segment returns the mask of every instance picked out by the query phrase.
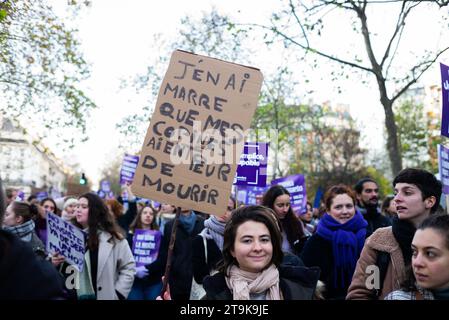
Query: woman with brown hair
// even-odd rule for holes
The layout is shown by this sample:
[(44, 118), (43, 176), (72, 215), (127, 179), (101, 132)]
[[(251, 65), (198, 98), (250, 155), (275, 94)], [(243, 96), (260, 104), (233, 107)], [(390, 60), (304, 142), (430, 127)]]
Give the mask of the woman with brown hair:
[(291, 207), (291, 200), (290, 193), (282, 185), (274, 185), (263, 195), (262, 205), (268, 207), (274, 211), (281, 222), (282, 244), (282, 250), (287, 253), (298, 255), (300, 254), (308, 238), (305, 233), (303, 224), (300, 220), (294, 213)]
[[(133, 285), (128, 297), (128, 300), (154, 300), (159, 294), (162, 288), (161, 272), (152, 272), (150, 275), (147, 267), (149, 264), (141, 265), (137, 264), (135, 279)], [(133, 246), (134, 238), (137, 230), (151, 230), (155, 232), (154, 234), (155, 238), (158, 237), (161, 239), (161, 233), (156, 222), (157, 210), (150, 205), (147, 205), (141, 209), (130, 226), (127, 238), (131, 249)]]
[(346, 185), (341, 184), (330, 187), (325, 194), (324, 200), (327, 212), (319, 221), (316, 232), (307, 242), (301, 255), (302, 260), (306, 266), (315, 266), (320, 267), (321, 271), (320, 280), (326, 285), (325, 299), (344, 299), (352, 278), (353, 273), (365, 241), (367, 223), (364, 219), (360, 212), (355, 210), (356, 198), (355, 193)]
[[(103, 201), (98, 195), (91, 193), (87, 193), (79, 197), (75, 216), (76, 218), (76, 225), (81, 228), (87, 233), (86, 250), (84, 257), (84, 267), (79, 277), (80, 281), (77, 291), (77, 298), (81, 300), (111, 300), (126, 299), (131, 289), (134, 280), (135, 268), (135, 264), (133, 256), (127, 242), (109, 212)], [(64, 261), (64, 258), (59, 255), (53, 255), (52, 260), (53, 264), (57, 265)]]
[(319, 268), (311, 268), (281, 265), (284, 256), (281, 246), (282, 240), (279, 220), (271, 209), (261, 206), (245, 206), (234, 210), (225, 228), (223, 248), (223, 261), (218, 268), (219, 272), (212, 276), (207, 276), (203, 282), (207, 300), (311, 300), (314, 294), (319, 275)]

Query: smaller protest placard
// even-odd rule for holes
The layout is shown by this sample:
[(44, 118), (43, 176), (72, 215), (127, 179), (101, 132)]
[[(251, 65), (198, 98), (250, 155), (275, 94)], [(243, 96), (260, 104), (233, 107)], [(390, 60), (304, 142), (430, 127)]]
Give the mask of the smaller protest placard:
[(266, 187), (241, 186), (237, 189), (237, 194), (236, 198), (239, 203), (243, 203), (246, 205), (259, 205), (261, 204), (261, 200), (264, 194), (268, 188)]
[(128, 182), (132, 184), (134, 177), (138, 163), (139, 159), (139, 156), (135, 156), (127, 154), (125, 154), (122, 164), (121, 170), (120, 173), (120, 184), (124, 184)]
[(442, 110), (441, 135), (442, 135), (449, 138), (449, 66), (442, 64), (440, 64), (441, 71), (442, 85)]
[(157, 230), (149, 230), (135, 229), (133, 239), (132, 252), (135, 258), (136, 266), (141, 266), (150, 264), (156, 260), (158, 256), (161, 241), (161, 237), (162, 233)]
[(449, 195), (449, 149), (444, 146), (439, 144), (438, 146), (437, 144), (438, 151), (438, 155), (439, 171), (440, 179), (443, 185), (443, 193), (447, 195)]
[(65, 221), (55, 214), (49, 213), (47, 215), (47, 230), (48, 234), (46, 248), (49, 253), (57, 252), (61, 255), (65, 257), (66, 262), (76, 267), (81, 273), (83, 269), (85, 249), (85, 233), (70, 223)]
[(258, 142), (260, 143), (245, 142), (242, 154), (241, 154), (234, 181), (234, 185), (242, 186), (243, 185), (263, 187), (266, 186), (268, 155), (268, 143)]

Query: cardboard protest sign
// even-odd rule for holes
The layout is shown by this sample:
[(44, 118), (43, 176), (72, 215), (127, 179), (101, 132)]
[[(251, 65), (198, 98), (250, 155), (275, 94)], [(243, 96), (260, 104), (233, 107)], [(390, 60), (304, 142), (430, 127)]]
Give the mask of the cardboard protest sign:
[(245, 143), (243, 152), (242, 152), (234, 181), (234, 185), (237, 185), (265, 187), (266, 185), (267, 172), (268, 156), (268, 143), (261, 142), (257, 143), (248, 142)]
[(286, 188), (289, 192), (291, 197), (291, 205), (292, 209), (296, 214), (300, 214), (306, 210), (307, 197), (306, 192), (306, 188), (304, 175), (300, 174), (296, 174), (298, 175), (293, 175), (277, 179), (271, 181), (271, 185), (281, 185)]
[(440, 64), (442, 81), (442, 120), (441, 135), (448, 137), (449, 137), (449, 66), (443, 65), (445, 64)]
[(79, 271), (82, 272), (84, 263), (85, 243), (85, 233), (70, 223), (65, 221), (55, 214), (49, 213), (47, 215), (47, 230), (48, 234), (46, 248), (49, 253), (57, 252), (62, 255), (69, 264), (76, 266)]
[(158, 256), (161, 240), (162, 233), (157, 230), (149, 230), (135, 229), (133, 237), (132, 252), (135, 258), (136, 266), (141, 266), (150, 264), (156, 260)]
[(122, 164), (120, 174), (120, 184), (124, 184), (128, 182), (132, 183), (139, 159), (139, 156), (136, 156), (125, 154)]
[(142, 148), (138, 165), (131, 188), (136, 195), (176, 206), (214, 214), (221, 214), (225, 211), (244, 140), (244, 131), (248, 129), (256, 108), (263, 77), (260, 70), (177, 50), (172, 55), (168, 70), (161, 85), (155, 109)]
[(443, 189), (442, 190), (444, 194), (449, 195), (449, 149), (442, 145), (438, 144), (437, 146), (438, 152), (438, 159), (439, 169), (440, 181), (441, 181), (443, 185)]

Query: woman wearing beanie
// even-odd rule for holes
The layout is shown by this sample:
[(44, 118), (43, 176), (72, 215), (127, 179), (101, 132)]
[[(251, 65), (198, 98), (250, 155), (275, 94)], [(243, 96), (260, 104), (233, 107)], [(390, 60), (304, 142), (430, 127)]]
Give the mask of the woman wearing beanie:
[(324, 199), (327, 211), (318, 224), (316, 233), (309, 239), (304, 248), (301, 257), (305, 265), (310, 267), (315, 266), (320, 267), (321, 271), (320, 280), (326, 285), (325, 299), (345, 299), (346, 293), (351, 281), (353, 273), (365, 241), (367, 223), (359, 212), (355, 210), (356, 197), (354, 193), (348, 186), (340, 184), (329, 188), (325, 195)]

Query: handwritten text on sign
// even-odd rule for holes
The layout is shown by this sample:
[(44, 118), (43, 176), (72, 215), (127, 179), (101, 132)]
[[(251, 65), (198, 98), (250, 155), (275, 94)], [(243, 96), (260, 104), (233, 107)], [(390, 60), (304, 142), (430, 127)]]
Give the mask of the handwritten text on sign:
[(48, 252), (51, 253), (57, 252), (63, 256), (68, 263), (77, 267), (80, 272), (82, 271), (84, 263), (85, 243), (85, 233), (70, 223), (65, 221), (55, 214), (49, 213), (47, 215), (47, 225), (48, 235), (46, 247)]
[(186, 208), (219, 215), (226, 206), (231, 190), (233, 180), (244, 141), (244, 131), (248, 129), (256, 108), (262, 80), (261, 72), (255, 69), (181, 51), (175, 51), (172, 56), (168, 70), (161, 86), (156, 106), (142, 149), (132, 188), (136, 195)]

